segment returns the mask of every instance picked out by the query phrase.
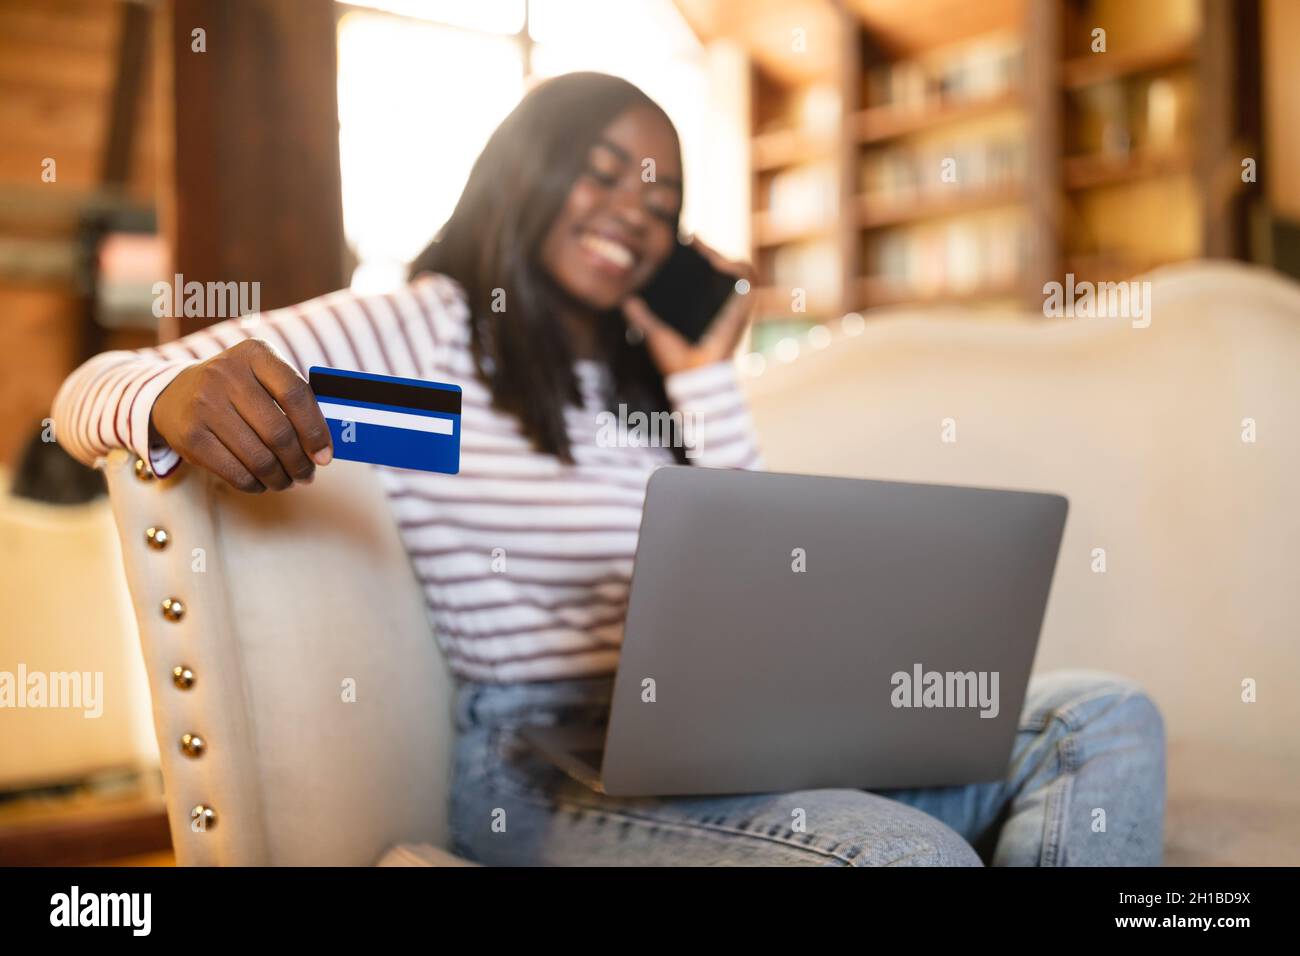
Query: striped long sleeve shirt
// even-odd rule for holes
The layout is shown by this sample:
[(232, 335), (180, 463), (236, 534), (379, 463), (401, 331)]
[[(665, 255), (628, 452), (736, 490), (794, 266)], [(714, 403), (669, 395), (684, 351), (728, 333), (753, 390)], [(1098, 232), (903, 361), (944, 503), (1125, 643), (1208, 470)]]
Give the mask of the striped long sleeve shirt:
[[(556, 679), (610, 673), (616, 667), (647, 479), (654, 469), (673, 460), (670, 449), (648, 441), (608, 441), (610, 420), (601, 398), (607, 367), (581, 359), (575, 368), (584, 405), (565, 408), (574, 463), (534, 451), (515, 418), (492, 408), (489, 390), (476, 376), (470, 351), (469, 310), (459, 286), (447, 277), (425, 275), (391, 294), (364, 296), (342, 290), (296, 306), (232, 319), (151, 349), (106, 352), (85, 363), (67, 379), (55, 400), (54, 415), (57, 438), (71, 454), (89, 465), (113, 448), (130, 448), (164, 478), (181, 463), (173, 449), (149, 445), (152, 404), (179, 372), (249, 337), (263, 338), (303, 375), (312, 364), (459, 384), (463, 390), (461, 469), (456, 476), (377, 467), (426, 600), (437, 636), (452, 672), (463, 678), (502, 682)], [(726, 360), (666, 376), (664, 386), (673, 410), (695, 424), (693, 465), (758, 469), (762, 462), (733, 362)]]

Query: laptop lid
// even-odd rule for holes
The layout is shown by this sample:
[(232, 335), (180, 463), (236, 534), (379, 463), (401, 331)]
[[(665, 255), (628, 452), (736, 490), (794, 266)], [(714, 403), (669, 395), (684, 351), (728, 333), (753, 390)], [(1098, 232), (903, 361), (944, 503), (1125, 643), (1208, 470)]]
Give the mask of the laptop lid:
[(665, 465), (649, 481), (601, 775), (606, 793), (617, 795), (741, 793), (824, 787), (879, 788), (952, 785), (1000, 778), (1006, 770), (1046, 605), (1068, 506), (1066, 498), (1053, 494)]

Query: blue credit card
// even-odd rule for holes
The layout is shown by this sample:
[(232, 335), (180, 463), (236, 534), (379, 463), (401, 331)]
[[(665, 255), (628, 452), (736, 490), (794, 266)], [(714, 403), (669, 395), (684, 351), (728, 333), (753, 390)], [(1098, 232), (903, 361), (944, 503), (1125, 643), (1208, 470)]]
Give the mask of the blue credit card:
[(334, 458), (403, 468), (451, 474), (459, 472), (462, 390), (456, 385), (315, 366), (310, 368), (308, 380), (331, 432)]

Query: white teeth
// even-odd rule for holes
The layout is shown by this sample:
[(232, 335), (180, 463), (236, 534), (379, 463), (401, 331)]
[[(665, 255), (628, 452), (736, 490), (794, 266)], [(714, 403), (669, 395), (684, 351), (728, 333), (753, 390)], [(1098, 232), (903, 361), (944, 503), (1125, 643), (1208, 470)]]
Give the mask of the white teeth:
[(621, 268), (630, 268), (636, 259), (632, 251), (622, 244), (599, 235), (592, 233), (585, 233), (581, 240), (582, 245), (589, 250), (612, 264)]

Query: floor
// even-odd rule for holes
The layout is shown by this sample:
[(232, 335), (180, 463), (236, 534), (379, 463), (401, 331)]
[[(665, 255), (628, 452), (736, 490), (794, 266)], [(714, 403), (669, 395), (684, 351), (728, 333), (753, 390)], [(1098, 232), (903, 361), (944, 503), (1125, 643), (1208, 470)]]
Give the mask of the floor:
[(160, 778), (155, 771), (141, 774), (116, 774), (0, 794), (0, 865), (19, 866), (61, 865), (66, 866), (169, 866), (174, 864)]

